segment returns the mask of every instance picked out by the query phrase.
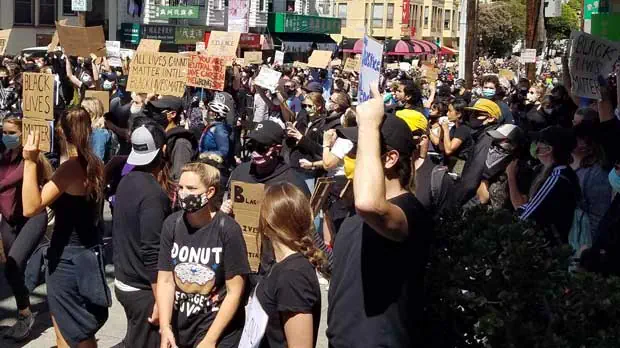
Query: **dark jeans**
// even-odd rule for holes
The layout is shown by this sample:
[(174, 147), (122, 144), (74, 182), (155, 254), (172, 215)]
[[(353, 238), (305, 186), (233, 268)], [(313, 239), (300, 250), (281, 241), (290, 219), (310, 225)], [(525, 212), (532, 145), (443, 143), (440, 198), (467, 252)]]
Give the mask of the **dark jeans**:
[(123, 307), (127, 318), (127, 331), (123, 342), (125, 347), (143, 347), (147, 348), (152, 347), (156, 348), (160, 346), (160, 340), (159, 327), (149, 323), (147, 319), (151, 316), (155, 300), (152, 290), (141, 290), (128, 292), (122, 291), (115, 287), (115, 293), (117, 298)]
[(16, 300), (17, 306), (20, 311), (30, 306), (29, 293), (24, 281), (24, 274), (26, 263), (40, 242), (47, 228), (47, 215), (45, 210), (39, 214), (29, 219), (24, 223), (13, 226), (8, 222), (3, 219), (0, 223), (0, 232), (7, 258), (7, 262), (5, 266), (5, 274)]

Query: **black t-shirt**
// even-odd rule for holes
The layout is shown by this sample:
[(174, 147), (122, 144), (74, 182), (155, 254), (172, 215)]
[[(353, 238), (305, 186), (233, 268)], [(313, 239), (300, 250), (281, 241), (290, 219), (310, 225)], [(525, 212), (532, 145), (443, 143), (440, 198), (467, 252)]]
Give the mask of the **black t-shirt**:
[(315, 270), (308, 260), (299, 252), (286, 258), (272, 267), (271, 272), (257, 285), (256, 296), (262, 307), (269, 317), (267, 328), (260, 347), (264, 348), (287, 347), (282, 312), (297, 313), (309, 313), (313, 315), (313, 343), (316, 344), (321, 312), (321, 293)]
[(334, 261), (329, 293), (328, 325), (327, 334), (330, 346), (334, 348), (395, 347), (416, 347), (423, 298), (424, 276), (432, 227), (427, 213), (412, 193), (406, 193), (394, 198), (389, 201), (400, 207), (406, 215), (409, 228), (408, 238), (401, 242), (391, 241), (377, 233), (358, 215), (346, 219), (335, 237), (333, 253)]
[(474, 142), (472, 136), (472, 130), (469, 126), (461, 125), (457, 127), (452, 127), (449, 134), (451, 139), (458, 138), (456, 139), (461, 139), (462, 143), (457, 150), (457, 151), (451, 154), (450, 157), (455, 157), (467, 161), (471, 157), (471, 153), (473, 149)]
[[(216, 317), (221, 303), (226, 295), (225, 280), (238, 275), (244, 275), (250, 272), (245, 242), (239, 225), (228, 215), (218, 212), (209, 224), (199, 229), (189, 228), (182, 211), (173, 214), (166, 219), (162, 228), (158, 270), (172, 272), (176, 285), (172, 321), (173, 332), (179, 347), (189, 346), (194, 347), (203, 339)], [(238, 341), (243, 323), (237, 315), (222, 334), (218, 347), (237, 347)], [(214, 304), (214, 298), (217, 294), (218, 300)]]

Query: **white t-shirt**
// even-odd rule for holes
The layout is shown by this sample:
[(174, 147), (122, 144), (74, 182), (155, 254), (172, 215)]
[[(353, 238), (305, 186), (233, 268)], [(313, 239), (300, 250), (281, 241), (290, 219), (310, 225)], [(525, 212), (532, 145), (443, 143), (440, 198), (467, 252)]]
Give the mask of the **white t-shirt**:
[(352, 149), (354, 145), (350, 140), (342, 138), (337, 138), (333, 146), (331, 147), (330, 152), (335, 156), (339, 158), (340, 160), (337, 166), (333, 168), (328, 171), (328, 176), (332, 177), (337, 176), (344, 176), (344, 163), (343, 159)]

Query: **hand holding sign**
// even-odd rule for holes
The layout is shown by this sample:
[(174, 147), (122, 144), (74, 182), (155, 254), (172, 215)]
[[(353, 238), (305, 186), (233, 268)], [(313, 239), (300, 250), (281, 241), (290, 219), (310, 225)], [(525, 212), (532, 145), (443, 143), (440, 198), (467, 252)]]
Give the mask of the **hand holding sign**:
[(27, 138), (26, 142), (23, 148), (22, 155), (24, 160), (33, 162), (37, 162), (39, 155), (40, 133), (39, 131), (30, 131)]
[(384, 104), (383, 99), (379, 90), (377, 80), (370, 83), (371, 98), (356, 107), (358, 123), (361, 125), (362, 123), (369, 126), (375, 127), (379, 129), (383, 120), (384, 116)]

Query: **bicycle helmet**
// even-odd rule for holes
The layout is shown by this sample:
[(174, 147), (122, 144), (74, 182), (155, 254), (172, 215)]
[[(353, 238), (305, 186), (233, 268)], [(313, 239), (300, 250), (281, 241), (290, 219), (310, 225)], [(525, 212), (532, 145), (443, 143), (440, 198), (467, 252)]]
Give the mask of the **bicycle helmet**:
[(225, 118), (231, 109), (223, 103), (217, 101), (213, 101), (208, 104), (209, 110), (215, 113), (217, 118)]

